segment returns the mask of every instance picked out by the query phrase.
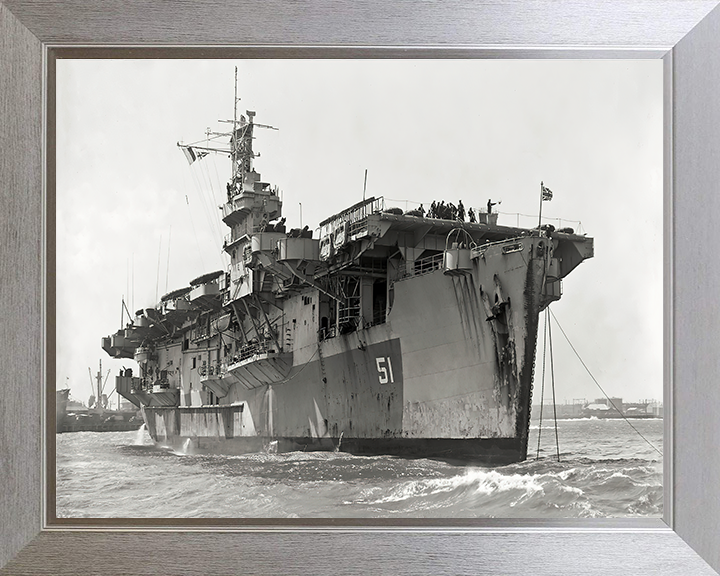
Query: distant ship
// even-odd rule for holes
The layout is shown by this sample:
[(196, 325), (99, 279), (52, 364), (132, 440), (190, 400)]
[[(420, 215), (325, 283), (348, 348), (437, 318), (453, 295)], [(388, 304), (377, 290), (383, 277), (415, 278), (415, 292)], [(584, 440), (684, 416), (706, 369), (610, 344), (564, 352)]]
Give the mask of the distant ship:
[(367, 198), (320, 222), (319, 239), (307, 228), (286, 231), (279, 191), (254, 170), (253, 138), (258, 127), (252, 110), (238, 117), (236, 109), (227, 149), (178, 144), (191, 163), (216, 150), (229, 154), (233, 166), (221, 217), (230, 230), (222, 246), (230, 258), (230, 268), (202, 275), (183, 288), (167, 293), (155, 306), (138, 310), (129, 324), (102, 340), (102, 348), (113, 358), (135, 359), (140, 370), (125, 369), (116, 379), (117, 392), (142, 409), (149, 434), (157, 444), (209, 453), (231, 454), (269, 450), (340, 450), (358, 454), (379, 454), (450, 459), (487, 464), (503, 464), (526, 459), (539, 312), (561, 297), (561, 280), (593, 253), (593, 240), (570, 229), (555, 230), (550, 226), (529, 229), (499, 225), (491, 204), (466, 221), (461, 210), (451, 213), (398, 210), (386, 207), (383, 198)]
[(71, 398), (69, 386), (56, 391), (56, 433), (79, 432), (102, 432), (138, 430), (143, 424), (142, 418), (138, 416), (138, 410), (109, 410), (107, 404), (107, 395), (102, 394), (102, 361), (96, 377), (97, 387), (97, 396), (93, 393), (87, 406)]

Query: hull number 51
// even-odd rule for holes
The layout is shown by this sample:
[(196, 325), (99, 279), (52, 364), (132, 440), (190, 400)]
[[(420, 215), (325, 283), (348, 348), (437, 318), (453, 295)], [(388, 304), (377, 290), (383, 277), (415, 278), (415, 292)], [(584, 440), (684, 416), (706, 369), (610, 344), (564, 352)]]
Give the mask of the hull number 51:
[(392, 368), (391, 357), (376, 357), (376, 364), (379, 375), (379, 383), (381, 384), (394, 383), (394, 377)]

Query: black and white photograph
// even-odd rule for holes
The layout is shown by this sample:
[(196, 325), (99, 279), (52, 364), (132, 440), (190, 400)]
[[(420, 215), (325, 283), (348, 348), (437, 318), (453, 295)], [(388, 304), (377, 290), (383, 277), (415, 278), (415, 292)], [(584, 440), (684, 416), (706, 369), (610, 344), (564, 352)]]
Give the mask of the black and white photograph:
[(362, 59), (139, 60), (61, 59), (56, 62), (55, 367), (56, 383), (55, 508), (57, 518), (367, 518), (576, 518), (663, 517), (663, 68), (660, 60)]

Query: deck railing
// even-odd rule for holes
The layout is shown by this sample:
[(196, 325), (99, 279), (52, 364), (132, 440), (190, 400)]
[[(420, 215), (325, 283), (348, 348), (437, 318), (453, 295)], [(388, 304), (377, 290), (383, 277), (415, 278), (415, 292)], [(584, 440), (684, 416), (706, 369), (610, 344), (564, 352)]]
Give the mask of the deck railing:
[(401, 280), (406, 278), (424, 275), (442, 269), (444, 258), (444, 253), (440, 251), (440, 253), (416, 260), (410, 265), (406, 267), (398, 277), (397, 280)]

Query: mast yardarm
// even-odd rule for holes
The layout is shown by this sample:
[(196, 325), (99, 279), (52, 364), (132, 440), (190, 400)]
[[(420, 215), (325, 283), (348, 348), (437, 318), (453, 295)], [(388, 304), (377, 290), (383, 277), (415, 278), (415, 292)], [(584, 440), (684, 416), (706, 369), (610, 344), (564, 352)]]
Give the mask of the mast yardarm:
[[(228, 190), (229, 195), (241, 194), (245, 185), (252, 189), (254, 180), (248, 175), (253, 171), (253, 161), (255, 157), (260, 155), (254, 153), (252, 145), (255, 127), (279, 130), (275, 127), (254, 122), (256, 111), (246, 110), (246, 116), (241, 114), (238, 118), (237, 107), (238, 100), (237, 93), (237, 67), (235, 73), (235, 84), (234, 115), (232, 120), (218, 120), (223, 123), (231, 123), (233, 127), (231, 132), (214, 132), (207, 130), (208, 145), (191, 144), (187, 145), (178, 142), (178, 147), (182, 150), (190, 164), (201, 159), (210, 152), (215, 152), (229, 154), (232, 162), (232, 172)], [(210, 139), (230, 136), (230, 149), (226, 149), (208, 146)]]

